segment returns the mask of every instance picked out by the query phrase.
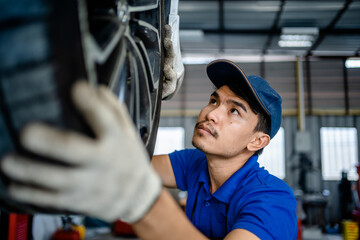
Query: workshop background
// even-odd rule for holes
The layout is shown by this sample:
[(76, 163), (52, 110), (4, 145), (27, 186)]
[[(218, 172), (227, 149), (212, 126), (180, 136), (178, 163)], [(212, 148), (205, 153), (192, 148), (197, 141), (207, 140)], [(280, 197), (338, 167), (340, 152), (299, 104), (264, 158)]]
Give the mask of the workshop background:
[(343, 239), (358, 239), (358, 235), (351, 235), (352, 222), (344, 220), (359, 220), (359, 200), (356, 188), (358, 177), (356, 166), (359, 162), (360, 114), (360, 1), (339, 0), (335, 1), (233, 1), (227, 0), (205, 1), (195, 1), (181, 0), (179, 4), (181, 49), (186, 72), (182, 87), (175, 98), (162, 104), (160, 125), (155, 153), (164, 153), (185, 147), (192, 148), (191, 141), (194, 126), (200, 109), (207, 104), (209, 96), (213, 89), (206, 75), (206, 64), (216, 58), (227, 58), (239, 64), (248, 75), (256, 74), (262, 76), (279, 92), (283, 99), (283, 116), (282, 127), (271, 145), (265, 149), (260, 161), (269, 171), (283, 179), (292, 187), (299, 203), (298, 216), (300, 220), (303, 239), (340, 239), (341, 230)]
[[(272, 0), (266, 1), (244, 0), (179, 0), (180, 32), (179, 31), (183, 63), (185, 64), (185, 75), (182, 86), (176, 96), (170, 100), (162, 102), (160, 124), (154, 154), (166, 154), (178, 149), (193, 148), (191, 141), (194, 127), (199, 112), (208, 102), (210, 94), (215, 90), (206, 76), (206, 65), (214, 59), (225, 58), (235, 62), (244, 69), (247, 75), (260, 75), (265, 79), (279, 92), (283, 99), (283, 113), (282, 126), (276, 136), (265, 149), (259, 160), (260, 164), (273, 174), (287, 182), (293, 190), (298, 203), (298, 221), (300, 232), (298, 239), (313, 240), (359, 239), (360, 207), (359, 159), (360, 125), (360, 0)], [(33, 238), (37, 240), (49, 239), (59, 229), (74, 228), (78, 237), (95, 240), (114, 239), (109, 228), (116, 232), (118, 227), (126, 235), (123, 239), (137, 239), (130, 228), (118, 220), (113, 226), (97, 219), (72, 216), (37, 214), (29, 221), (28, 216), (20, 216), (13, 214), (3, 226), (13, 225), (26, 232), (28, 227), (33, 229)], [(183, 207), (186, 203), (186, 192), (171, 190), (173, 195)], [(4, 236), (0, 227), (0, 240), (20, 239), (13, 230), (11, 237)], [(2, 217), (8, 219), (0, 210), (0, 223)], [(20, 51), (19, 56), (28, 56)], [(36, 21), (46, 21), (39, 17)], [(137, 1), (143, 4), (148, 1)], [(35, 41), (41, 45), (41, 41)]]

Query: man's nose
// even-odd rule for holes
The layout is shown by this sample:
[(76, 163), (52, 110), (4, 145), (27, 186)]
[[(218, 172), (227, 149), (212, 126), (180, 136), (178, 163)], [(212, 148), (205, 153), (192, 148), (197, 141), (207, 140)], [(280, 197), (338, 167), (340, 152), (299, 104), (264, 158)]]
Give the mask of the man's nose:
[(223, 114), (224, 109), (223, 108), (222, 106), (218, 106), (214, 108), (209, 111), (206, 116), (208, 121), (213, 121), (211, 122), (217, 123), (221, 121)]

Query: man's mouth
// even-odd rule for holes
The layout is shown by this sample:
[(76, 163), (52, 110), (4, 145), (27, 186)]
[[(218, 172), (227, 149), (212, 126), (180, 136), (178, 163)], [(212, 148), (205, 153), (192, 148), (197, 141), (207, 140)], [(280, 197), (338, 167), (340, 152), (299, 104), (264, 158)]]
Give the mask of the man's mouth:
[(205, 121), (203, 121), (196, 123), (195, 128), (196, 129), (200, 129), (207, 132), (213, 136), (213, 137), (217, 138), (218, 136), (218, 134), (214, 127), (210, 124), (205, 124)]

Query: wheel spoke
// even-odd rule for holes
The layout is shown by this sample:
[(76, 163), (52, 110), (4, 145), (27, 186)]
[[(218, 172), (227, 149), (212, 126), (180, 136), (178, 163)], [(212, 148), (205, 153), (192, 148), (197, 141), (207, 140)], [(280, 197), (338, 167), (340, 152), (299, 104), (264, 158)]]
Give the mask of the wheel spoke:
[(138, 84), (138, 92), (139, 100), (137, 105), (139, 109), (139, 118), (136, 124), (146, 145), (147, 140), (147, 136), (150, 132), (151, 126), (151, 111), (152, 113), (150, 93), (148, 82), (148, 77), (145, 64), (136, 43), (140, 39), (132, 38), (128, 38), (129, 44), (129, 48), (134, 55), (134, 58), (136, 62), (137, 70), (137, 79), (136, 83)]
[(151, 70), (151, 82), (149, 81), (151, 86), (154, 86), (155, 89), (159, 85), (161, 58), (160, 53), (161, 53), (160, 46), (160, 41), (159, 34), (157, 29), (151, 25), (141, 20), (136, 20), (134, 26), (134, 35), (141, 39), (141, 46), (138, 47), (142, 52), (143, 58), (146, 58), (149, 66)]
[(130, 11), (133, 12), (137, 12), (146, 11), (154, 9), (158, 7), (158, 0), (128, 0), (128, 3), (130, 7)]

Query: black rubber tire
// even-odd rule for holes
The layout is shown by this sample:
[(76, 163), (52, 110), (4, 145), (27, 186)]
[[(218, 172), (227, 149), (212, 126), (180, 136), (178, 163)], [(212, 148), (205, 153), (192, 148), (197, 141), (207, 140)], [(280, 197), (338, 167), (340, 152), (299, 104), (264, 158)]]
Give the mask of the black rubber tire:
[[(164, 0), (125, 1), (107, 0), (64, 0), (60, 1), (46, 0), (25, 0), (13, 1), (9, 0), (0, 3), (0, 85), (0, 159), (5, 155), (15, 151), (34, 156), (20, 147), (18, 138), (19, 132), (29, 122), (38, 121), (47, 123), (63, 129), (71, 129), (88, 135), (94, 136), (87, 124), (77, 112), (70, 99), (70, 87), (80, 79), (86, 79), (93, 84), (105, 84), (118, 96), (119, 100), (125, 102), (150, 156), (153, 152), (160, 115), (162, 84), (163, 80), (163, 59), (162, 40), (164, 21)], [(0, 182), (0, 207), (27, 212), (59, 212), (52, 209), (37, 208), (15, 202), (8, 198), (6, 188), (8, 179), (2, 175)], [(53, 159), (46, 159), (36, 156), (42, 161), (57, 161)]]

